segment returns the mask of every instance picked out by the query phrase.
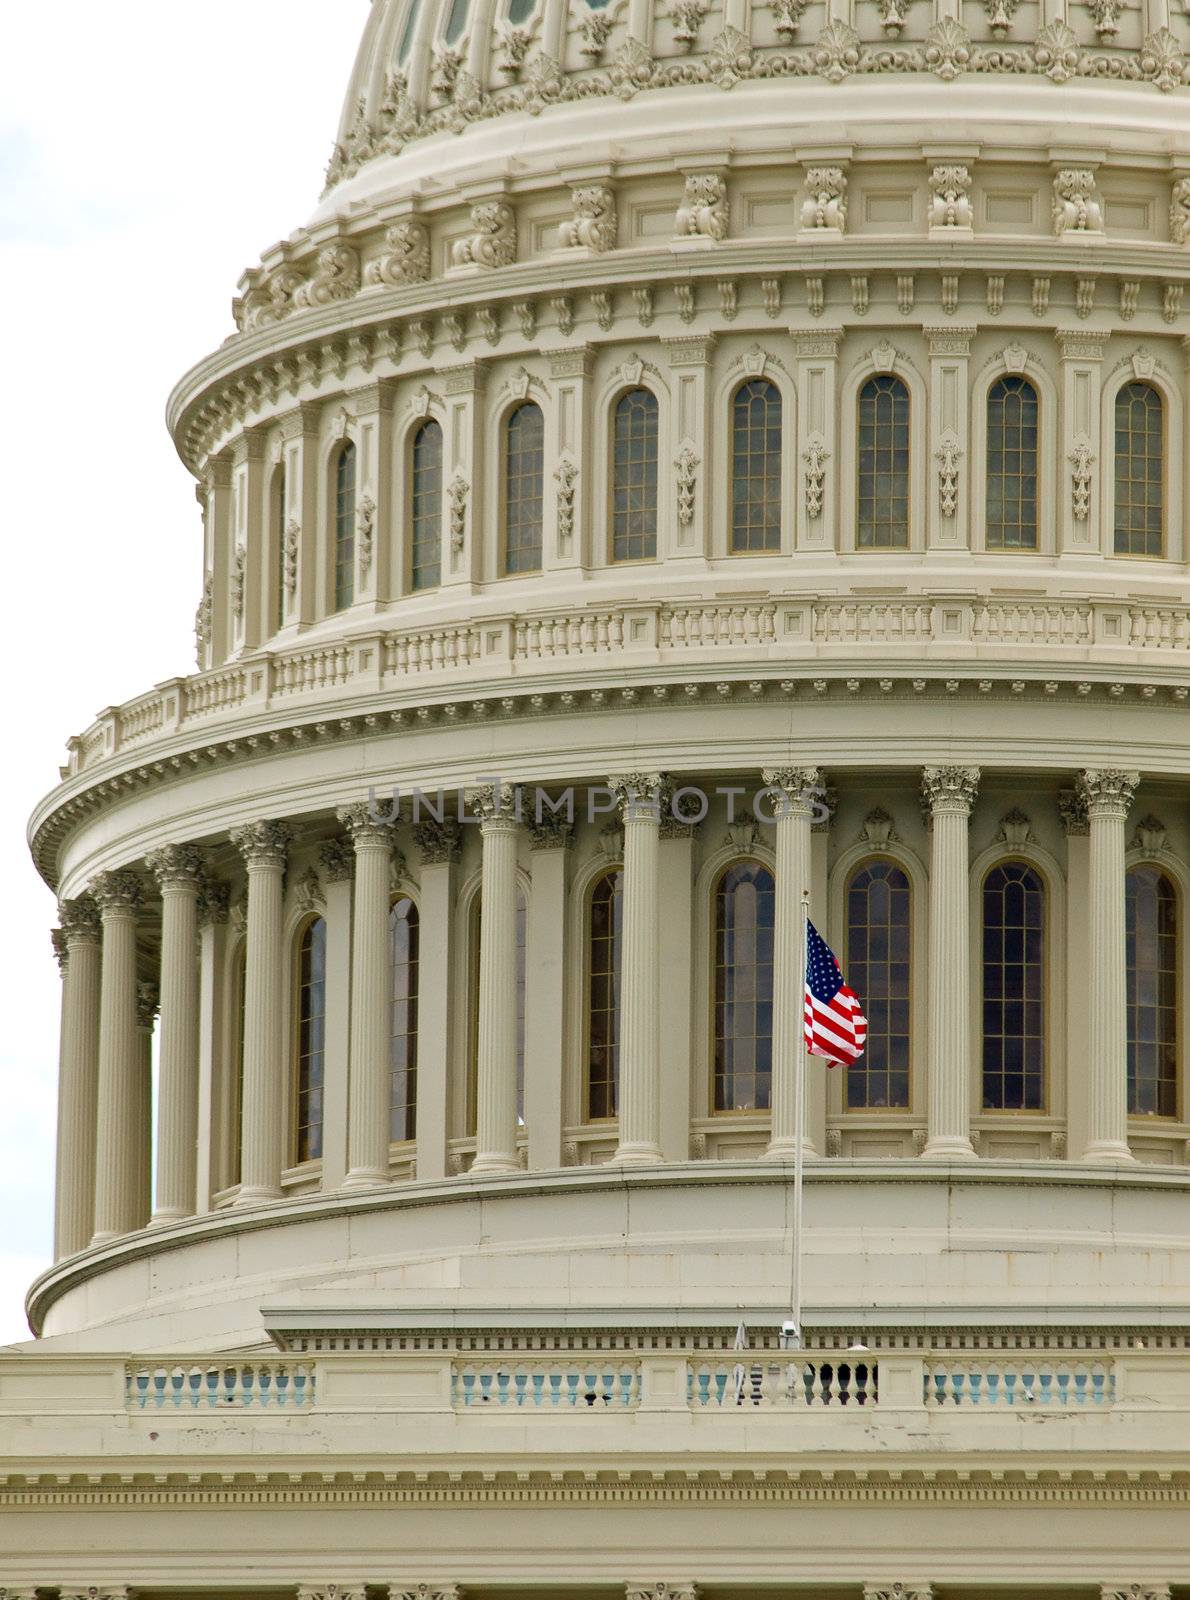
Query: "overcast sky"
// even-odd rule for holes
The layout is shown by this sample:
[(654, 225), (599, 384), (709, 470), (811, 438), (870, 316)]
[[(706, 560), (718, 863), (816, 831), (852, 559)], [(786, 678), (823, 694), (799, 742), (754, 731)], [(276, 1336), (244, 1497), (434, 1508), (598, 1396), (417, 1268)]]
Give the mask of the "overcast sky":
[(68, 736), (85, 728), (101, 709), (193, 668), (193, 616), (201, 585), (201, 525), (191, 480), (174, 453), (162, 420), (167, 394), (180, 374), (232, 332), (230, 303), (240, 271), (313, 211), (369, 0), (105, 0), (6, 5), (0, 67), (0, 440), (0, 535), (8, 564), (0, 658), (3, 663), (6, 777), (0, 789), (0, 848), (6, 912), (0, 924), (3, 1009), (0, 1132), (0, 1342), (27, 1337), (23, 1292), (50, 1258), (60, 984), (49, 941), (55, 901), (30, 864), (24, 840), (28, 811), (56, 781)]

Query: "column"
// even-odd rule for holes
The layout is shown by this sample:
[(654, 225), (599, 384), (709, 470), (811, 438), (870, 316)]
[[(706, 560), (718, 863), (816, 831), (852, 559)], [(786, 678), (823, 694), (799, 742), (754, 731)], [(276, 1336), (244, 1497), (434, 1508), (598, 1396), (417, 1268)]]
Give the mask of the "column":
[(343, 1188), (367, 1188), (389, 1181), (391, 977), (388, 950), (388, 931), (394, 831), (392, 817), (378, 806), (363, 804), (340, 809), (338, 819), (349, 831), (355, 854), (355, 890), (353, 919), (350, 1040), (348, 1072), (348, 1169)]
[(968, 825), (978, 788), (979, 769), (972, 766), (928, 767), (923, 772), (923, 794), (932, 833), (929, 914), (928, 1033), (928, 1132), (925, 1157), (975, 1158), (970, 1138), (970, 958)]
[(1127, 1140), (1127, 1057), (1125, 955), (1125, 822), (1140, 775), (1118, 770), (1086, 770), (1079, 775), (1075, 788), (1086, 807), (1090, 830), (1089, 869), (1089, 1005), (1086, 1137), (1082, 1158), (1089, 1161), (1124, 1161), (1132, 1159)]
[(229, 884), (205, 879), (198, 903), (199, 944), (198, 1109), (196, 1211), (202, 1215), (210, 1211), (214, 1193), (233, 1184), (238, 1151), (229, 1148), (236, 1134), (233, 1105), (238, 1009), (230, 1016), (226, 998), (229, 907)]
[(969, 511), (971, 498), (968, 488), (971, 470), (968, 413), (970, 346), (978, 328), (957, 325), (923, 328), (929, 342), (930, 364), (929, 427), (927, 450), (929, 485), (927, 500), (926, 539), (929, 549), (963, 550), (970, 545)]
[(618, 1097), (619, 1142), (613, 1160), (622, 1164), (651, 1164), (663, 1161), (660, 1139), (660, 980), (659, 855), (661, 774), (636, 772), (607, 780), (619, 801), (624, 827), (624, 866), (619, 1088)]
[(554, 1170), (562, 1166), (563, 1065), (566, 1055), (564, 998), (565, 994), (566, 914), (570, 846), (574, 830), (562, 814), (531, 822), (531, 887), (526, 935), (525, 1079), (524, 1099), (529, 1169)]
[(135, 1197), (135, 1213), (134, 1232), (144, 1228), (150, 1223), (152, 1199), (151, 1192), (153, 1161), (153, 1035), (161, 1004), (157, 982), (142, 979), (137, 986), (137, 1039), (138, 1059), (134, 1121), (136, 1130), (136, 1146), (137, 1156), (133, 1190)]
[(478, 1043), (476, 1156), (470, 1171), (481, 1176), (517, 1171), (516, 1003), (517, 999), (516, 876), (518, 826), (514, 813), (514, 791), (495, 785), (477, 791), (472, 800), (481, 819), (482, 851)]
[(461, 834), (459, 824), (452, 819), (441, 823), (429, 821), (414, 827), (414, 840), (420, 857), (418, 1055), (418, 1093), (416, 1132), (417, 1178), (438, 1179), (447, 1176), (450, 1071), (453, 1033), (451, 1000), (455, 968), (455, 933)]
[(352, 931), (352, 885), (356, 855), (349, 839), (337, 837), (327, 840), (318, 851), (325, 892), (324, 917), (327, 931), (324, 1078), (324, 1110), (321, 1185), (327, 1191), (342, 1187), (349, 1169), (348, 1146)]
[(282, 890), (288, 849), (293, 830), (284, 822), (260, 821), (231, 830), (231, 841), (245, 860), (248, 878), (248, 896), (244, 1032), (241, 1185), (236, 1204), (245, 1206), (280, 1197), (284, 1147), (285, 1073), (285, 1030), (282, 1012)]
[(157, 880), (162, 898), (161, 997), (157, 1171), (154, 1222), (162, 1225), (194, 1214), (196, 1207), (198, 1115), (198, 971), (197, 954), (198, 900), (204, 877), (201, 854), (189, 845), (164, 847), (148, 856), (147, 865)]
[(93, 1243), (102, 1244), (134, 1230), (137, 1222), (136, 1178), (142, 1161), (137, 1114), (141, 1058), (137, 1030), (137, 1000), (136, 915), (143, 893), (141, 881), (133, 872), (119, 871), (101, 875), (92, 885), (91, 894), (100, 911), (102, 926), (102, 950), (96, 1129), (96, 1173)]
[[(799, 1078), (806, 1072), (804, 1033), (805, 952), (805, 916), (802, 897), (811, 889), (811, 836), (815, 794), (822, 786), (822, 774), (816, 766), (765, 770), (762, 777), (773, 801), (776, 841), (774, 928), (774, 971), (778, 978), (774, 988), (770, 1143), (765, 1153), (767, 1159), (793, 1159), (797, 1150), (797, 1098)], [(808, 1136), (808, 1127), (802, 1127), (803, 1153), (816, 1154)]]
[(101, 957), (101, 927), (98, 909), (86, 896), (60, 906), (63, 986), (55, 1197), (55, 1260), (59, 1260), (86, 1249), (94, 1230), (95, 1134), (97, 1108)]

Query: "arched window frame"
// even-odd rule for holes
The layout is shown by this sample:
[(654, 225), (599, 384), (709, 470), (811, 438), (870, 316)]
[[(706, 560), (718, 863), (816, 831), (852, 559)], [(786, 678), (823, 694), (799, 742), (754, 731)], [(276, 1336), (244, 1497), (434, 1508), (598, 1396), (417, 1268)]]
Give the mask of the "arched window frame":
[(266, 567), (265, 602), (267, 613), (265, 620), (265, 638), (282, 631), (286, 623), (287, 601), (285, 583), (285, 533), (288, 517), (288, 495), (289, 463), (283, 450), (280, 458), (272, 468), (268, 482), (267, 505)]
[[(1027, 1126), (1040, 1132), (1065, 1130), (1068, 1101), (1065, 1067), (1066, 1011), (1065, 967), (1066, 879), (1058, 861), (1043, 847), (1031, 841), (1009, 847), (1000, 842), (980, 853), (972, 863), (969, 878), (969, 922), (971, 1037), (970, 1088), (971, 1122), (974, 1130)], [(982, 1110), (982, 1020), (983, 984), (982, 895), (984, 881), (993, 867), (1016, 861), (1032, 868), (1042, 878), (1046, 893), (1045, 1028), (1046, 1086), (1044, 1110)]]
[[(790, 553), (797, 543), (796, 527), (798, 510), (797, 437), (797, 395), (787, 373), (767, 358), (760, 371), (741, 374), (738, 368), (720, 378), (711, 395), (711, 414), (722, 420), (727, 442), (723, 447), (724, 470), (714, 472), (707, 477), (706, 490), (711, 496), (712, 513), (708, 518), (708, 540), (713, 558), (734, 559), (738, 556), (757, 555), (772, 557)], [(776, 550), (761, 552), (733, 551), (732, 504), (733, 420), (735, 395), (746, 383), (762, 379), (777, 390), (782, 406), (780, 543)]]
[[(298, 1148), (301, 1058), (301, 970), (302, 948), (308, 932), (315, 923), (322, 920), (327, 927), (328, 947), (327, 953), (326, 1000), (330, 999), (330, 969), (329, 930), (325, 906), (304, 908), (288, 933), (288, 947), (290, 951), (288, 993), (285, 997), (290, 1021), (289, 1069), (287, 1074), (286, 1141), (286, 1167), (302, 1171), (321, 1166), (322, 1156), (299, 1158)], [(323, 1077), (323, 1107), (322, 1138), (325, 1146), (326, 1126), (326, 1068), (328, 1054), (324, 1011)]]
[[(1056, 420), (1059, 414), (1058, 393), (1046, 369), (1030, 354), (1021, 365), (1009, 365), (1001, 354), (978, 373), (971, 391), (972, 448), (971, 455), (970, 531), (972, 549), (1007, 558), (1055, 553), (1058, 546), (1056, 506), (1057, 478), (1055, 467), (1057, 455)], [(988, 404), (992, 388), (1001, 378), (1020, 376), (1032, 385), (1038, 398), (1038, 541), (1035, 549), (989, 547), (987, 542)]]
[[(1116, 560), (1180, 562), (1186, 559), (1186, 544), (1182, 529), (1184, 499), (1182, 478), (1171, 447), (1184, 436), (1185, 410), (1181, 394), (1158, 363), (1151, 363), (1138, 353), (1125, 365), (1113, 372), (1103, 384), (1100, 421), (1102, 447), (1099, 452), (1099, 486), (1101, 553)], [(1162, 556), (1116, 554), (1115, 548), (1115, 420), (1116, 402), (1121, 390), (1135, 381), (1147, 384), (1157, 392), (1162, 402), (1164, 426), (1163, 447), (1164, 472), (1163, 485), (1164, 523)]]
[[(405, 507), (401, 520), (401, 536), (405, 547), (399, 554), (399, 568), (403, 592), (407, 594), (432, 594), (439, 588), (448, 569), (449, 557), (446, 431), (443, 418), (436, 406), (432, 406), (424, 416), (418, 415), (405, 432), (398, 458), (401, 473), (400, 496), (396, 503)], [(414, 565), (415, 552), (413, 519), (416, 487), (414, 464), (415, 449), (423, 429), (432, 422), (440, 429), (442, 447), (441, 480), (438, 526), (439, 579), (437, 583), (415, 588)]]
[[(776, 878), (776, 865), (774, 852), (758, 841), (745, 852), (727, 846), (710, 858), (699, 873), (695, 888), (697, 910), (700, 981), (696, 987), (696, 1017), (704, 1020), (698, 1045), (703, 1069), (696, 1101), (699, 1116), (707, 1119), (708, 1130), (721, 1130), (725, 1124), (769, 1126), (771, 1115), (771, 1083), (770, 1088), (770, 1107), (741, 1110), (717, 1110), (715, 1104), (715, 1033), (717, 902), (721, 886), (728, 873), (738, 866), (758, 866)], [(774, 988), (778, 978), (774, 969)]]
[[(494, 553), (496, 565), (494, 576), (513, 580), (531, 577), (544, 570), (547, 560), (547, 486), (550, 481), (551, 466), (548, 418), (542, 396), (537, 387), (532, 385), (526, 393), (509, 401), (497, 415), (495, 435), (498, 442), (497, 448), (491, 453), (494, 458), (496, 503), (498, 508), (498, 550)], [(542, 509), (539, 533), (540, 555), (537, 566), (514, 571), (509, 569), (508, 473), (509, 430), (515, 415), (527, 405), (536, 408), (542, 419)]]
[(1190, 1017), (1190, 973), (1188, 969), (1185, 918), (1190, 902), (1190, 872), (1169, 848), (1147, 849), (1135, 845), (1126, 852), (1125, 869), (1127, 873), (1138, 867), (1146, 867), (1164, 874), (1173, 885), (1177, 902), (1178, 932), (1178, 1023), (1177, 1118), (1169, 1119), (1147, 1115), (1129, 1116), (1129, 1137), (1137, 1136), (1143, 1141), (1145, 1135), (1169, 1136), (1172, 1130), (1179, 1139), (1187, 1120), (1186, 1069), (1186, 1019)]
[(582, 912), (580, 948), (581, 960), (580, 1019), (581, 1029), (580, 1080), (578, 1114), (576, 1120), (588, 1129), (614, 1130), (618, 1124), (618, 1117), (595, 1118), (590, 1115), (590, 1089), (591, 1009), (590, 976), (591, 959), (590, 940), (591, 918), (595, 895), (601, 884), (624, 870), (622, 861), (605, 861), (598, 864), (598, 869), (590, 874), (582, 893), (580, 902)]
[[(391, 920), (393, 912), (401, 902), (408, 902), (412, 907), (416, 919), (417, 937), (417, 953), (414, 960), (417, 972), (417, 981), (413, 993), (413, 1037), (412, 1070), (414, 1086), (413, 1110), (413, 1131), (402, 1140), (391, 1139), (392, 1079), (390, 1060), (390, 1147), (397, 1153), (416, 1144), (416, 1134), (421, 1085), (419, 1071), (422, 984), (421, 961), (421, 911), (417, 896), (409, 885), (400, 883), (390, 895), (389, 908), (390, 927), (386, 930), (386, 940), (391, 940)], [(391, 970), (391, 950), (386, 941), (386, 949), (389, 953)], [(390, 1023), (389, 1036), (391, 1042), (392, 1032)], [(395, 1003), (390, 996), (390, 1007)]]
[[(727, 544), (727, 553), (733, 556), (770, 556), (781, 553), (785, 548), (789, 506), (792, 499), (787, 473), (786, 444), (788, 433), (787, 400), (782, 387), (776, 380), (775, 374), (763, 369), (758, 373), (735, 378), (728, 394), (726, 407), (727, 467), (726, 475), (727, 502), (724, 528)], [(736, 541), (735, 513), (737, 405), (744, 390), (750, 385), (767, 385), (776, 399), (778, 407), (777, 426), (779, 437), (775, 453), (778, 475), (774, 505), (776, 513), (776, 541), (763, 547), (740, 547)], [(764, 455), (767, 463), (769, 454), (767, 446)]]
[[(326, 612), (332, 614), (347, 610), (357, 599), (356, 569), (358, 564), (358, 502), (360, 479), (360, 453), (357, 443), (349, 437), (336, 443), (328, 458), (327, 504), (328, 508), (326, 574), (327, 589)], [(344, 586), (349, 565), (341, 559), (341, 550), (346, 543), (347, 521), (340, 518), (340, 466), (349, 449), (354, 455), (353, 492), (350, 503), (350, 544), (351, 548), (349, 593)]]
[[(840, 549), (868, 556), (889, 558), (926, 549), (927, 467), (927, 422), (929, 414), (928, 393), (923, 377), (899, 350), (886, 361), (883, 350), (878, 360), (873, 352), (849, 374), (843, 385), (840, 402), (843, 425), (839, 433), (840, 459)], [(896, 376), (907, 386), (910, 404), (909, 545), (895, 548), (861, 546), (858, 542), (859, 396), (868, 379), (883, 375)]]
[[(651, 374), (635, 382), (619, 381), (607, 401), (604, 421), (605, 433), (605, 500), (603, 525), (606, 530), (604, 560), (608, 566), (622, 567), (649, 564), (665, 557), (672, 495), (665, 493), (669, 456), (672, 452), (667, 451), (668, 419), (660, 388)], [(623, 400), (638, 389), (652, 395), (657, 407), (658, 477), (655, 528), (655, 553), (651, 555), (616, 558), (614, 520), (616, 473), (615, 446), (617, 409)]]
[(929, 874), (925, 862), (897, 838), (877, 843), (865, 838), (839, 853), (831, 867), (828, 892), (828, 942), (843, 962), (847, 935), (847, 892), (855, 872), (867, 862), (882, 859), (902, 870), (909, 879), (911, 914), (910, 1031), (910, 1084), (908, 1108), (864, 1109), (847, 1107), (841, 1071), (826, 1073), (826, 1105), (828, 1126), (847, 1135), (871, 1129), (924, 1128), (927, 1111), (927, 1047), (926, 1032)]
[[(869, 1002), (865, 984), (852, 959), (851, 944), (850, 897), (860, 874), (875, 868), (885, 868), (898, 873), (904, 878), (908, 893), (908, 934), (909, 938), (907, 994), (908, 1018), (906, 1032), (908, 1051), (906, 1104), (893, 1106), (850, 1105), (846, 1091), (842, 1097), (844, 1114), (849, 1120), (858, 1115), (882, 1115), (886, 1110), (893, 1113), (906, 1113), (913, 1105), (914, 1081), (913, 1063), (914, 1039), (913, 992), (919, 953), (914, 942), (915, 904), (912, 879), (901, 864), (885, 853), (874, 851), (853, 864), (844, 881), (843, 892), (843, 913), (839, 934), (839, 956), (849, 983)], [(865, 1008), (870, 1019), (873, 1015), (870, 1002)], [(853, 1070), (863, 1070), (862, 1059)]]

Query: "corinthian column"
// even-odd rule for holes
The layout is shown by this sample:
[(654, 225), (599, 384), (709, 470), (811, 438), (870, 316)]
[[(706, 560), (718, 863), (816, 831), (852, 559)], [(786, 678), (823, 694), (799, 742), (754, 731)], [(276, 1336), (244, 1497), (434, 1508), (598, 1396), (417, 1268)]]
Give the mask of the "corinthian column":
[(138, 1223), (137, 1176), (143, 1164), (140, 1146), (139, 1103), (141, 1056), (138, 1035), (138, 998), (136, 948), (136, 913), (142, 897), (142, 881), (133, 873), (121, 871), (104, 874), (92, 884), (91, 895), (99, 907), (102, 923), (102, 951), (96, 1140), (96, 1174), (93, 1243), (103, 1243), (135, 1230)]
[(161, 951), (158, 1140), (154, 1224), (165, 1224), (194, 1214), (196, 1207), (198, 1115), (198, 902), (203, 883), (203, 862), (200, 853), (188, 844), (156, 850), (146, 861), (157, 880), (162, 898), (162, 947)]
[(612, 1160), (624, 1164), (650, 1164), (662, 1162), (660, 1103), (660, 974), (659, 861), (661, 774), (639, 772), (609, 779), (609, 786), (619, 798), (624, 826), (623, 926), (618, 1111), (619, 1142)]
[(516, 871), (518, 826), (514, 812), (514, 793), (497, 785), (480, 788), (471, 798), (481, 819), (482, 853), (477, 1090), (476, 1156), (471, 1171), (482, 1176), (517, 1171), (517, 968)]
[(1125, 961), (1125, 822), (1140, 775), (1117, 770), (1086, 770), (1077, 778), (1077, 792), (1086, 809), (1089, 825), (1089, 1047), (1085, 1160), (1116, 1161), (1132, 1159), (1127, 1140), (1127, 1051)]
[(363, 804), (341, 809), (337, 815), (350, 834), (355, 854), (355, 886), (351, 973), (351, 1002), (348, 1095), (348, 1168), (343, 1188), (371, 1187), (389, 1181), (389, 1159), (391, 1089), (390, 1044), (391, 1022), (391, 971), (388, 948), (388, 929), (394, 834), (393, 819), (374, 806)]
[(978, 789), (979, 768), (963, 766), (929, 767), (923, 771), (923, 796), (932, 829), (928, 994), (928, 1137), (924, 1153), (926, 1157), (975, 1158), (970, 1136), (969, 877), (968, 822)]
[(260, 821), (232, 830), (231, 839), (247, 865), (248, 899), (244, 1020), (241, 1186), (236, 1205), (247, 1205), (280, 1197), (284, 1142), (284, 1091), (285, 1031), (282, 1013), (282, 897), (283, 879), (292, 829), (283, 822)]
[(61, 1259), (86, 1249), (94, 1230), (95, 1134), (97, 1106), (101, 952), (101, 923), (94, 903), (85, 897), (60, 906), (60, 941), (63, 980), (55, 1203), (55, 1260)]
[[(768, 1159), (792, 1159), (797, 1152), (799, 1087), (806, 1070), (804, 1031), (806, 937), (803, 897), (811, 888), (811, 841), (815, 792), (822, 789), (822, 773), (817, 767), (765, 770), (762, 780), (772, 793), (776, 838), (774, 929), (774, 974), (770, 1141), (765, 1154)], [(802, 1117), (802, 1152), (816, 1154)]]

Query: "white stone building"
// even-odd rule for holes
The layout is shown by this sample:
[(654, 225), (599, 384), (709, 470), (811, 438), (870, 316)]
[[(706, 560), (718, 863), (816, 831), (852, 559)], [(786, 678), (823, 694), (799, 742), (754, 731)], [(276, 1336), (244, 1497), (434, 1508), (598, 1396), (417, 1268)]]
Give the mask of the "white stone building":
[[(168, 419), (205, 511), (198, 671), (106, 712), (82, 735), (30, 828), (36, 863), (60, 896), (63, 1020), (56, 1263), (29, 1293), (35, 1343), (0, 1358), (0, 1594), (4, 1599), (437, 1600), (718, 1600), (1190, 1595), (1190, 1137), (1185, 1078), (1190, 817), (1186, 279), (1190, 276), (1190, 15), (1167, 0), (611, 0), (374, 0), (322, 203), (242, 281), (234, 335), (177, 386)], [(811, 1065), (806, 1136), (805, 1349), (779, 1347), (789, 1293), (796, 967), (802, 890), (872, 1019), (867, 1057), (846, 1074)]]

